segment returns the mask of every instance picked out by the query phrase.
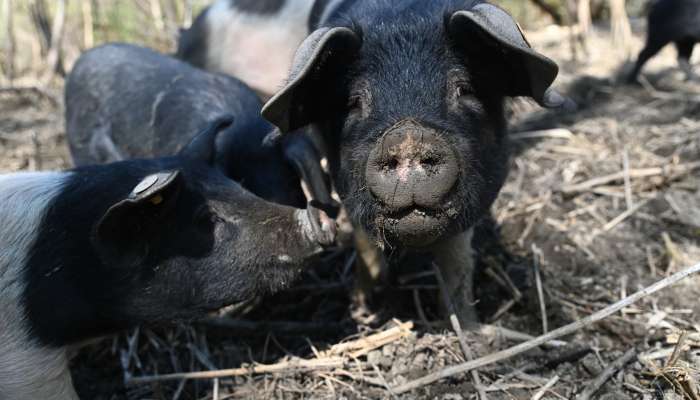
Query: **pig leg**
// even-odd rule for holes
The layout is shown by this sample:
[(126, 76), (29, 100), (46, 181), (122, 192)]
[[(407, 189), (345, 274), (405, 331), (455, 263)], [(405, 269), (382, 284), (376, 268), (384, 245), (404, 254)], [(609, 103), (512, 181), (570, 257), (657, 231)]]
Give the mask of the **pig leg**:
[(652, 40), (648, 40), (646, 46), (640, 53), (634, 68), (628, 77), (628, 82), (633, 83), (637, 82), (638, 76), (641, 70), (646, 62), (660, 51), (668, 42), (666, 41)]
[(474, 253), (472, 247), (473, 228), (449, 239), (435, 246), (433, 250), (435, 261), (442, 274), (446, 284), (447, 295), (454, 306), (456, 315), (463, 329), (471, 329), (479, 323), (473, 301), (473, 293)]
[(695, 41), (691, 39), (684, 39), (675, 43), (678, 51), (678, 62), (679, 66), (686, 76), (686, 80), (698, 80), (698, 75), (694, 72), (690, 61), (693, 51), (695, 45)]
[(356, 283), (353, 292), (353, 301), (355, 309), (353, 313), (353, 318), (362, 320), (365, 319), (371, 314), (370, 309), (370, 303), (372, 294), (379, 281), (386, 264), (384, 256), (382, 252), (369, 238), (366, 232), (362, 228), (355, 227), (353, 237), (357, 256), (355, 264), (355, 277)]

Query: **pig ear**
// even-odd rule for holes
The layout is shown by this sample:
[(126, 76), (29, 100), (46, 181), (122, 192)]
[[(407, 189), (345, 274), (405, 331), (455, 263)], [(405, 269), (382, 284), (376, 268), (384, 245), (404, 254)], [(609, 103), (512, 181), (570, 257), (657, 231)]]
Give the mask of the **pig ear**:
[(322, 112), (328, 100), (326, 95), (333, 75), (331, 70), (341, 65), (357, 52), (362, 42), (360, 36), (351, 29), (343, 27), (320, 28), (307, 37), (297, 50), (287, 84), (265, 104), (262, 110), (263, 117), (275, 125), (284, 133), (303, 127), (314, 121)]
[(179, 155), (193, 161), (203, 162), (209, 164), (213, 164), (216, 157), (216, 140), (220, 132), (232, 125), (234, 118), (232, 115), (224, 115), (211, 122), (204, 130), (200, 132), (180, 151)]
[(163, 229), (167, 219), (172, 213), (184, 183), (184, 179), (179, 171), (166, 171), (146, 176), (136, 185), (128, 196), (112, 205), (104, 214), (95, 227), (93, 240), (96, 247), (103, 259), (111, 264), (115, 263), (119, 265), (134, 265), (139, 263), (148, 255), (150, 242), (157, 238), (159, 229)]
[(555, 108), (563, 105), (566, 99), (550, 87), (558, 73), (558, 67), (555, 62), (532, 49), (514, 19), (503, 9), (488, 3), (481, 3), (468, 10), (457, 11), (449, 19), (449, 33), (456, 42), (465, 47), (473, 46), (474, 40), (480, 38), (487, 43), (479, 43), (491, 45), (501, 53), (513, 74), (513, 82), (507, 94), (511, 96), (528, 96), (532, 98), (544, 107)]

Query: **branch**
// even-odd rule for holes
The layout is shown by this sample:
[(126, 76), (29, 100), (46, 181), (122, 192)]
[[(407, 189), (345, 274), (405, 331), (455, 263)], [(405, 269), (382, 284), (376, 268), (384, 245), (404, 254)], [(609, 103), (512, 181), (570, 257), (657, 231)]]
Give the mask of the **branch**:
[(547, 342), (573, 333), (602, 320), (612, 315), (644, 298), (670, 286), (692, 275), (700, 272), (700, 263), (674, 274), (587, 317), (555, 330), (545, 335), (540, 336), (535, 339), (475, 360), (452, 366), (398, 386), (393, 389), (394, 393), (401, 394), (442, 379), (483, 367), (512, 357), (537, 347)]

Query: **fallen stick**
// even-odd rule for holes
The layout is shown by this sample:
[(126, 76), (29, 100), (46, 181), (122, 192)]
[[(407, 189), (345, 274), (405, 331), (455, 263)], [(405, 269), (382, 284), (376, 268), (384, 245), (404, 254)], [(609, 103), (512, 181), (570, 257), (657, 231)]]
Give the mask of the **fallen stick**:
[(561, 128), (555, 128), (553, 129), (539, 130), (519, 132), (513, 133), (508, 136), (512, 140), (535, 139), (540, 138), (554, 138), (569, 139), (573, 138), (573, 134), (570, 130)]
[[(522, 342), (535, 339), (535, 337), (528, 334), (505, 328), (492, 325), (480, 325), (478, 332), (482, 335), (492, 338), (499, 336), (507, 340)], [(567, 341), (553, 340), (543, 344), (543, 347), (554, 348), (560, 348), (568, 345)]]
[(366, 354), (373, 350), (410, 335), (413, 324), (412, 320), (404, 323), (400, 323), (396, 326), (381, 332), (348, 342), (334, 345), (330, 349), (319, 353), (321, 357), (329, 357), (343, 355), (347, 355), (352, 358), (356, 358)]
[(637, 353), (636, 347), (629, 350), (622, 356), (607, 366), (595, 379), (591, 381), (580, 395), (576, 397), (576, 400), (589, 400), (613, 375), (636, 357)]
[(559, 380), (560, 379), (558, 375), (556, 375), (548, 381), (541, 389), (532, 396), (531, 400), (538, 400), (542, 399), (546, 392), (552, 388)]
[(176, 373), (160, 375), (132, 377), (125, 378), (125, 385), (132, 385), (175, 380), (208, 379), (242, 376), (257, 374), (281, 372), (322, 370), (331, 369), (342, 367), (345, 363), (345, 358), (341, 357), (330, 357), (326, 358), (308, 360), (302, 359), (296, 359), (268, 365), (261, 364), (248, 367), (244, 367), (229, 369)]
[[(474, 354), (469, 346), (459, 321), (456, 315), (456, 311), (453, 303), (450, 298), (446, 283), (442, 274), (438, 266), (433, 263), (433, 267), (440, 290), (443, 297), (443, 301), (447, 309), (451, 325), (457, 336), (466, 361), (474, 360)], [(488, 397), (485, 391), (478, 371), (472, 369), (471, 375), (480, 400), (487, 400)]]
[(600, 321), (614, 314), (645, 297), (649, 296), (694, 274), (700, 272), (700, 263), (676, 273), (652, 285), (589, 316), (529, 341), (475, 360), (451, 366), (398, 386), (393, 389), (394, 393), (401, 394), (448, 377), (463, 373), (510, 358), (539, 346), (552, 340), (557, 339), (575, 332), (585, 327)]
[(616, 181), (621, 181), (625, 179), (626, 173), (630, 179), (634, 179), (645, 178), (655, 176), (664, 176), (676, 178), (700, 168), (700, 162), (691, 162), (688, 163), (663, 167), (656, 167), (636, 169), (631, 169), (627, 172), (623, 171), (595, 178), (576, 184), (561, 186), (560, 191), (565, 194), (573, 194), (590, 190), (590, 189)]

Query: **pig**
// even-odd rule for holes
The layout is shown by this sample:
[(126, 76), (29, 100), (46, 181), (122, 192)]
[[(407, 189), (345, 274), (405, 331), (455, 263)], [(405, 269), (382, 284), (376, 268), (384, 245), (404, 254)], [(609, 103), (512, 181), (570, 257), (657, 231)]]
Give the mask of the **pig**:
[(68, 368), (66, 352), (68, 347), (88, 339), (112, 333), (139, 324), (189, 320), (226, 305), (246, 300), (256, 295), (272, 293), (289, 285), (306, 265), (324, 250), (311, 229), (308, 211), (270, 203), (255, 196), (224, 175), (215, 164), (215, 139), (233, 120), (229, 117), (222, 117), (213, 122), (176, 155), (162, 158), (131, 160), (58, 172), (30, 172), (0, 175), (0, 316), (0, 399), (77, 400)]
[(648, 27), (647, 38), (645, 46), (641, 51), (635, 64), (627, 79), (629, 83), (637, 82), (639, 74), (647, 61), (659, 52), (663, 47), (672, 42), (676, 45), (678, 53), (678, 64), (688, 80), (697, 80), (698, 76), (693, 70), (690, 60), (696, 43), (700, 42), (700, 0), (658, 0), (652, 3), (648, 19)]
[(473, 254), (471, 243), (474, 224), (486, 217), (506, 178), (509, 167), (509, 144), (504, 111), (504, 99), (516, 96), (530, 97), (543, 107), (556, 109), (569, 106), (568, 100), (551, 87), (558, 73), (557, 64), (531, 48), (516, 22), (501, 8), (480, 0), (327, 0), (315, 5), (312, 31), (296, 51), (286, 84), (263, 107), (263, 116), (285, 133), (310, 125), (321, 132), (331, 151), (328, 156), (334, 182), (355, 227), (363, 230), (367, 239), (388, 254), (430, 253), (447, 278), (449, 295), (456, 307), (462, 325), (473, 325), (476, 321), (472, 292)]
[(312, 13), (317, 16), (321, 10), (314, 0), (217, 0), (197, 17), (191, 27), (180, 32), (176, 56), (181, 59), (197, 67), (211, 71), (229, 74), (242, 80), (255, 90), (262, 98), (266, 98), (278, 90), (284, 82), (290, 67), (295, 50), (309, 33), (309, 26)]
[[(327, 231), (330, 239), (334, 225), (327, 219), (321, 220), (320, 210), (335, 217), (337, 204), (330, 196), (328, 178), (317, 163), (319, 157), (314, 145), (303, 134), (282, 135), (260, 115), (262, 104), (255, 93), (244, 83), (232, 77), (203, 71), (178, 60), (145, 48), (126, 44), (107, 44), (88, 51), (80, 57), (67, 79), (65, 93), (67, 135), (72, 157), (76, 165), (94, 164), (133, 158), (159, 157), (174, 154), (213, 118), (226, 114), (234, 116), (237, 122), (226, 128), (217, 139), (216, 163), (225, 175), (241, 183), (243, 187), (266, 200), (295, 207), (304, 207), (310, 199), (320, 218), (314, 219), (314, 228)], [(303, 193), (300, 178), (305, 182), (309, 194)]]

